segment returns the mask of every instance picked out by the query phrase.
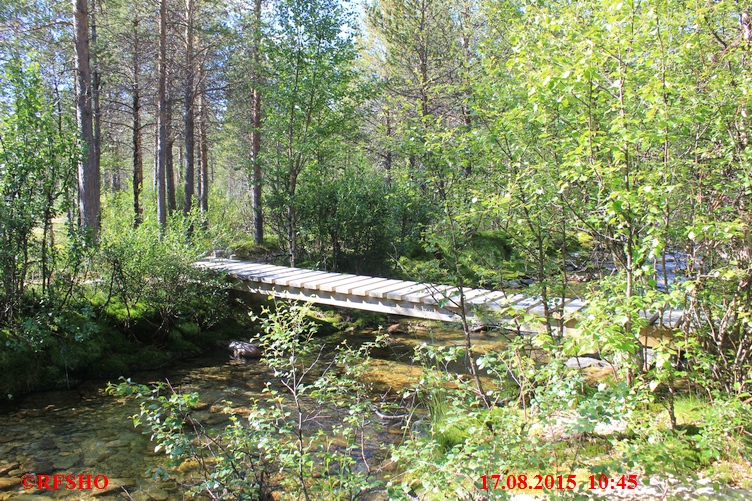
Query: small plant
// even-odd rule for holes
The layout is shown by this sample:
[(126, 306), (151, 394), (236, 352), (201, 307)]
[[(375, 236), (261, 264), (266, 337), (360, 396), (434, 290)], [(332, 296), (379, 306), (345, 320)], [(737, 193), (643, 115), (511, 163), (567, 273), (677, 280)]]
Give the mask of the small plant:
[[(191, 461), (197, 474), (187, 484), (187, 495), (207, 494), (214, 499), (267, 501), (275, 490), (284, 499), (311, 499), (354, 500), (379, 485), (366, 448), (372, 428), (369, 424), (372, 404), (362, 377), (368, 366), (368, 353), (373, 343), (356, 348), (343, 344), (336, 348), (332, 356), (315, 342), (315, 325), (309, 318), (309, 305), (284, 305), (277, 303), (275, 310), (265, 309), (257, 318), (265, 333), (258, 338), (265, 354), (261, 361), (270, 368), (270, 378), (264, 390), (267, 398), (251, 402), (247, 422), (235, 416), (231, 416), (231, 424), (219, 431), (205, 428), (190, 411), (199, 402), (196, 394), (183, 395), (167, 383), (151, 388), (126, 381), (108, 389), (114, 394), (142, 398), (141, 412), (133, 418), (135, 425), (145, 425), (158, 447), (170, 456), (172, 466)], [(346, 415), (341, 423), (326, 429), (321, 427), (320, 417), (329, 408)]]

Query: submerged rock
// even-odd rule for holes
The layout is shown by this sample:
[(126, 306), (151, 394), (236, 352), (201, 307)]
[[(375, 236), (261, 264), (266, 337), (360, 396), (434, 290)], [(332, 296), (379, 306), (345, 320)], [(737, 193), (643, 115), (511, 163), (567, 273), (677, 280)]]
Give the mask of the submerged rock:
[(229, 344), (229, 348), (233, 351), (233, 357), (237, 359), (238, 358), (260, 358), (263, 354), (263, 353), (260, 347), (251, 343), (242, 341), (233, 341)]
[(18, 488), (21, 486), (20, 480), (17, 478), (0, 478), (0, 491)]
[(394, 324), (389, 326), (386, 330), (387, 333), (391, 335), (396, 334), (404, 334), (406, 333), (404, 329), (401, 324)]

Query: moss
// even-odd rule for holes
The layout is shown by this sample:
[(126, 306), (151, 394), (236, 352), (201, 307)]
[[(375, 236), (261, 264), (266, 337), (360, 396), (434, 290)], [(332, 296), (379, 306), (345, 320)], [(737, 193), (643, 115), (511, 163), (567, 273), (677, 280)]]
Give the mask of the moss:
[(514, 249), (502, 231), (486, 230), (488, 231), (479, 231), (472, 236), (470, 240), (470, 253), (482, 256), (482, 258), (501, 263), (513, 256)]
[(155, 369), (163, 366), (173, 359), (174, 354), (167, 351), (160, 350), (154, 347), (148, 347), (136, 353), (122, 356), (123, 361), (131, 368), (135, 370)]
[(174, 351), (182, 353), (198, 353), (202, 350), (193, 343), (184, 338), (181, 330), (176, 328), (171, 330), (168, 336), (168, 345), (171, 351)]
[(231, 251), (238, 259), (245, 260), (249, 260), (253, 261), (267, 258), (269, 254), (279, 253), (283, 251), (279, 239), (276, 235), (269, 235), (262, 244), (257, 244), (250, 236), (244, 239), (238, 240), (231, 245)]
[(200, 326), (194, 322), (185, 322), (177, 324), (174, 329), (178, 331), (186, 338), (192, 339), (200, 337)]
[(97, 360), (90, 365), (85, 374), (90, 377), (110, 377), (127, 376), (130, 372), (130, 366), (126, 357), (121, 355), (117, 356), (112, 356)]
[[(149, 310), (145, 305), (137, 305), (129, 310), (140, 315), (132, 317), (130, 325), (124, 325), (123, 306), (117, 301), (111, 301), (105, 308), (106, 299), (99, 293), (91, 304), (85, 304), (78, 309), (61, 314), (54, 324), (57, 336), (45, 335), (45, 325), (38, 325), (40, 335), (44, 335), (44, 341), (33, 350), (29, 346), (17, 345), (11, 332), (0, 330), (0, 400), (35, 390), (62, 387), (88, 378), (113, 377), (129, 374), (133, 370), (159, 368), (177, 357), (216, 349), (219, 341), (241, 337), (249, 337), (253, 326), (246, 304), (228, 304), (229, 312), (223, 320), (208, 330), (200, 327), (196, 322), (187, 320), (178, 322), (172, 330), (158, 339), (153, 335), (159, 324), (148, 318)], [(100, 314), (95, 319), (82, 313), (86, 307)]]

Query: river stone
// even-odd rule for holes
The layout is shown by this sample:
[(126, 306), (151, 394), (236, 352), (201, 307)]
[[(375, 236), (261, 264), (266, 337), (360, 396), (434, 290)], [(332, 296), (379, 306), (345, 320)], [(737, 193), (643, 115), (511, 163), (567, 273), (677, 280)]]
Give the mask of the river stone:
[(200, 411), (192, 414), (193, 419), (202, 424), (205, 424), (207, 419), (212, 415), (209, 411)]
[(133, 492), (129, 492), (130, 498), (134, 501), (151, 501), (151, 498), (143, 491), (141, 490)]
[(35, 457), (21, 464), (20, 470), (28, 472), (32, 472), (38, 474), (49, 474), (53, 472), (55, 468), (53, 464), (49, 460), (42, 458)]
[(133, 442), (143, 441), (145, 439), (145, 435), (131, 431), (125, 430), (127, 431), (122, 431), (118, 433), (118, 440), (121, 440), (131, 445)]
[(221, 413), (225, 408), (229, 406), (229, 404), (221, 403), (223, 404), (213, 405), (209, 409), (211, 413)]
[(565, 366), (569, 368), (575, 368), (598, 367), (609, 367), (611, 366), (608, 362), (588, 357), (571, 357), (565, 362)]
[(0, 465), (0, 475), (4, 475), (11, 471), (15, 469), (18, 469), (20, 463), (16, 462)]
[(76, 466), (80, 463), (82, 458), (80, 454), (74, 454), (69, 454), (61, 457), (55, 461), (55, 466), (60, 470), (68, 470)]
[(83, 464), (86, 466), (96, 466), (110, 455), (112, 453), (106, 449), (105, 442), (98, 440), (89, 440), (82, 444), (81, 449), (84, 455)]
[(224, 423), (229, 421), (229, 415), (221, 413), (212, 413), (204, 422), (205, 425), (214, 426)]
[(124, 447), (129, 445), (129, 442), (125, 440), (120, 439), (116, 439), (106, 443), (106, 447), (109, 448), (117, 448)]
[(37, 442), (36, 444), (38, 449), (44, 451), (50, 451), (58, 449), (56, 445), (53, 441), (49, 440), (42, 440), (41, 442)]
[(130, 479), (120, 478), (109, 478), (107, 487), (103, 489), (95, 489), (91, 491), (93, 496), (100, 496), (105, 495), (109, 493), (118, 491), (122, 491), (121, 487), (128, 487), (134, 485), (134, 481)]
[(160, 489), (155, 486), (149, 486), (146, 490), (146, 494), (155, 501), (165, 501), (169, 498), (169, 494), (167, 491)]
[(195, 411), (200, 411), (209, 408), (211, 404), (207, 402), (201, 402), (201, 401), (191, 408)]
[(225, 398), (226, 396), (224, 392), (220, 390), (209, 390), (202, 392), (199, 404), (204, 403), (208, 403), (210, 406)]
[(176, 468), (179, 472), (183, 473), (187, 473), (197, 469), (200, 467), (200, 463), (196, 459), (190, 458), (184, 461)]
[(20, 479), (16, 478), (0, 478), (0, 491), (7, 490), (20, 487)]

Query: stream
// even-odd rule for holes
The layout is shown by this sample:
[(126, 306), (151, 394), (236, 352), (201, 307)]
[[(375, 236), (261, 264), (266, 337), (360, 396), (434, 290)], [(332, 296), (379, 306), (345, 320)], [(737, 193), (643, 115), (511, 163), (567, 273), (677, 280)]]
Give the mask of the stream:
[[(155, 445), (144, 432), (144, 428), (135, 429), (131, 417), (139, 411), (137, 399), (106, 395), (107, 380), (85, 382), (74, 389), (39, 392), (24, 396), (11, 405), (0, 408), (0, 501), (11, 499), (33, 500), (118, 498), (139, 501), (168, 501), (184, 499), (181, 488), (174, 480), (157, 480), (153, 474), (166, 459), (163, 454), (154, 452)], [(131, 378), (134, 382), (148, 384), (168, 380), (173, 387), (179, 386), (182, 392), (199, 392), (201, 404), (194, 416), (206, 425), (220, 427), (228, 424), (230, 415), (222, 411), (228, 404), (238, 416), (248, 415), (246, 406), (253, 398), (261, 399), (265, 383), (271, 377), (270, 370), (255, 360), (244, 363), (232, 360), (229, 351), (219, 351), (188, 360), (178, 361), (161, 370), (134, 373)], [(462, 345), (462, 331), (431, 323), (403, 322), (405, 332), (392, 335), (388, 347), (374, 353), (373, 368), (369, 374), (375, 392), (398, 391), (419, 376), (421, 370), (413, 365), (411, 356), (414, 346), (423, 343), (449, 345)], [(55, 474), (74, 475), (108, 476), (107, 488), (98, 490), (23, 490), (20, 477), (29, 472), (49, 475), (51, 485)], [(501, 345), (504, 338), (477, 334), (477, 348), (481, 351)], [(400, 432), (384, 426), (375, 438), (383, 444), (399, 440)], [(374, 339), (374, 332), (365, 331), (354, 334), (340, 334), (352, 344)], [(340, 420), (342, 416), (329, 415), (327, 426)], [(101, 488), (105, 480), (100, 477), (97, 487)]]

